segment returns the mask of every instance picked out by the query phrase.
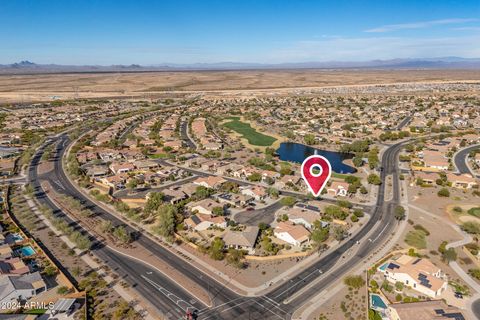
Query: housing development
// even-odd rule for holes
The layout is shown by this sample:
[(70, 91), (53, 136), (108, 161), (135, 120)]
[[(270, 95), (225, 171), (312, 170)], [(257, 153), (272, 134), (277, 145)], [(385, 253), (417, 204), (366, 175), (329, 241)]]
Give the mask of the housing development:
[(479, 0), (447, 1), (318, 1), (264, 0), (260, 1), (164, 0), (82, 1), (20, 0), (0, 2), (0, 275), (0, 320), (480, 320), (480, 4)]
[[(479, 234), (480, 102), (478, 83), (461, 83), (419, 87), (394, 85), (390, 88), (367, 85), (333, 93), (329, 88), (271, 95), (263, 91), (243, 96), (228, 93), (143, 99), (80, 99), (5, 104), (2, 110), (1, 157), (2, 193), (0, 298), (3, 313), (33, 317), (40, 314), (62, 318), (165, 319), (363, 319), (409, 319), (420, 314), (425, 319), (467, 319), (477, 312), (476, 295), (480, 288)], [(300, 173), (301, 162), (310, 154), (322, 154), (331, 164), (333, 173), (319, 197), (312, 197)]]

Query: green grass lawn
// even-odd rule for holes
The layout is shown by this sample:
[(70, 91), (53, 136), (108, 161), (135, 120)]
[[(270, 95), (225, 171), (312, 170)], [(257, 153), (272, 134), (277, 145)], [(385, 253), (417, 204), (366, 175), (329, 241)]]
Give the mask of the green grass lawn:
[(247, 123), (242, 122), (238, 117), (229, 117), (231, 121), (224, 123), (224, 126), (242, 135), (242, 137), (248, 139), (249, 144), (257, 146), (270, 146), (278, 139), (258, 132)]

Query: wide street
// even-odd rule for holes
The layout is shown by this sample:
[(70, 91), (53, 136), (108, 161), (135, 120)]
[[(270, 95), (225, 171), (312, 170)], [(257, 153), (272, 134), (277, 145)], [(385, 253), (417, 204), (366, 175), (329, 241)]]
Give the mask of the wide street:
[[(181, 273), (190, 281), (199, 285), (209, 291), (213, 304), (211, 308), (202, 304), (168, 277), (139, 262), (134, 261), (99, 244), (93, 247), (93, 252), (123, 277), (145, 298), (165, 313), (171, 313), (172, 319), (184, 314), (189, 307), (199, 310), (199, 319), (254, 319), (258, 318), (273, 319), (289, 319), (296, 310), (312, 297), (343, 277), (348, 271), (371, 254), (390, 234), (397, 223), (392, 213), (400, 198), (398, 179), (397, 157), (402, 143), (397, 143), (386, 150), (383, 156), (381, 177), (383, 182), (388, 174), (393, 174), (393, 199), (385, 203), (385, 187), (383, 183), (379, 190), (377, 202), (371, 213), (371, 218), (359, 232), (352, 237), (347, 239), (334, 251), (321, 257), (314, 263), (289, 280), (274, 286), (267, 294), (257, 297), (243, 297), (201, 271), (189, 262), (139, 232), (129, 227), (129, 231), (138, 233), (137, 244), (147, 249), (167, 262)], [(98, 216), (111, 221), (116, 225), (123, 223), (111, 213), (94, 203), (73, 186), (65, 174), (61, 160), (69, 143), (67, 135), (62, 135), (52, 142), (57, 144), (54, 171), (44, 176), (37, 176), (37, 168), (43, 149), (39, 150), (32, 161), (29, 173), (29, 179), (35, 188), (37, 199), (55, 210), (56, 215), (65, 215), (46, 196), (40, 185), (42, 179), (49, 181), (53, 188), (58, 192), (72, 196), (78, 199)], [(353, 246), (360, 246), (355, 255), (348, 255)], [(340, 261), (344, 261), (333, 272), (329, 271)], [(300, 297), (294, 295), (302, 289)], [(80, 227), (70, 219), (70, 224)], [(372, 231), (368, 239), (364, 237)]]
[(476, 149), (480, 149), (480, 145), (473, 145), (464, 148), (458, 151), (454, 156), (454, 161), (455, 167), (458, 172), (462, 174), (469, 174), (474, 175), (474, 172), (472, 172), (467, 164), (467, 158), (470, 152)]

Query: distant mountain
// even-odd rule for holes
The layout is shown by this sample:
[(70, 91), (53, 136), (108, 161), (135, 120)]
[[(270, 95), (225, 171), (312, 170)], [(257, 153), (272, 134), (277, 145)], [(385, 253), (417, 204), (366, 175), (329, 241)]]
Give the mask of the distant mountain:
[(480, 58), (440, 57), (442, 58), (423, 58), (357, 61), (340, 61), (285, 63), (273, 64), (228, 62), (183, 64), (167, 63), (156, 65), (143, 66), (138, 64), (102, 66), (100, 65), (79, 65), (36, 64), (27, 60), (11, 64), (0, 65), (0, 74), (56, 73), (85, 72), (139, 72), (162, 71), (210, 70), (251, 70), (258, 69), (263, 70), (286, 69), (480, 69)]

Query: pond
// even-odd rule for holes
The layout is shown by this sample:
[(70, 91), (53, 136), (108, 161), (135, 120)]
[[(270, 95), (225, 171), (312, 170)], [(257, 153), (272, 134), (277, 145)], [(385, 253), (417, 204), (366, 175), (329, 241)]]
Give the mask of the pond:
[(317, 154), (325, 157), (330, 163), (334, 172), (342, 174), (351, 173), (355, 173), (357, 169), (342, 162), (345, 160), (353, 158), (353, 154), (347, 154), (333, 151), (329, 151), (318, 149), (313, 148), (309, 146), (297, 143), (286, 142), (288, 143), (281, 143), (280, 148), (275, 151), (279, 156), (280, 160), (301, 163), (310, 155)]

